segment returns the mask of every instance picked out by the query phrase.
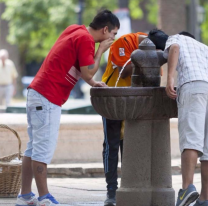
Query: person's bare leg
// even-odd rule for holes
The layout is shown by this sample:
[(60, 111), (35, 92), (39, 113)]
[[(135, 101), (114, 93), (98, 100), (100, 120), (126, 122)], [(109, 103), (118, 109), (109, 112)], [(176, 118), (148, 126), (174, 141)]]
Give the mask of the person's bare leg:
[(202, 201), (208, 200), (208, 161), (201, 161), (201, 175), (202, 187), (200, 197), (199, 199)]
[(49, 193), (47, 185), (47, 165), (44, 163), (39, 162), (35, 161), (32, 161), (32, 164), (34, 176), (36, 183), (39, 195), (39, 196), (43, 196)]
[(31, 192), (31, 188), (33, 175), (31, 158), (25, 156), (23, 157), (22, 168), (22, 183), (21, 194), (27, 194)]
[(181, 156), (181, 160), (182, 178), (183, 185), (182, 183), (182, 188), (185, 189), (191, 184), (193, 184), (193, 180), (195, 168), (197, 163), (198, 153), (198, 151), (189, 149), (185, 149)]

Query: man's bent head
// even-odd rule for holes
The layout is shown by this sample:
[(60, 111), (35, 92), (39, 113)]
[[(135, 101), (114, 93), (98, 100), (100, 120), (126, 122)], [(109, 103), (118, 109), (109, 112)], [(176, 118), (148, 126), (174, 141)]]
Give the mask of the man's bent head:
[(106, 25), (108, 28), (109, 32), (112, 32), (110, 31), (116, 28), (118, 29), (120, 28), (120, 24), (119, 20), (111, 11), (107, 10), (102, 10), (104, 11), (99, 12), (94, 18), (92, 22), (91, 22), (89, 26), (95, 30), (98, 30), (105, 27)]

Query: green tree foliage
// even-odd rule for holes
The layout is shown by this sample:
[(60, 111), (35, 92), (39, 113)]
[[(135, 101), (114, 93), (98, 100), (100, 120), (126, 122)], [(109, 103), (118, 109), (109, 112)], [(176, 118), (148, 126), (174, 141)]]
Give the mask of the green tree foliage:
[(59, 0), (59, 5), (57, 0), (20, 0), (16, 1), (12, 0), (5, 0), (6, 10), (3, 15), (4, 19), (9, 21), (9, 32), (8, 41), (18, 45), (21, 53), (21, 54), (25, 55), (27, 61), (36, 60), (42, 60), (46, 56), (52, 45), (55, 41), (62, 30), (72, 23), (76, 22), (75, 6), (71, 0)]
[(158, 5), (158, 0), (149, 0), (146, 6), (146, 7), (148, 11), (148, 15), (147, 17), (149, 22), (156, 26), (158, 22), (158, 17), (157, 19), (158, 15), (158, 8), (159, 10)]
[(143, 18), (143, 13), (139, 6), (139, 3), (143, 0), (130, 0), (129, 2), (129, 6), (130, 14), (133, 19), (139, 19)]
[[(9, 30), (8, 41), (13, 44), (17, 44), (24, 62), (25, 61), (29, 62), (33, 60), (38, 61), (42, 61), (62, 31), (69, 25), (78, 23), (78, 0), (0, 0), (6, 4), (6, 9), (2, 17), (4, 19), (9, 21)], [(117, 0), (104, 0), (100, 1), (94, 0), (85, 0), (83, 16), (83, 25), (84, 23), (87, 27), (92, 20), (96, 13), (100, 10), (104, 8), (112, 10), (112, 11), (118, 8)], [(138, 19), (143, 17), (143, 13), (139, 6), (139, 3), (145, 0), (129, 0), (129, 6), (131, 17), (134, 19)], [(150, 0), (148, 8), (151, 14), (150, 13), (149, 19), (151, 23), (155, 23), (155, 14), (157, 9), (156, 0)]]
[(201, 26), (202, 38), (203, 44), (204, 42), (207, 46), (208, 44), (208, 31), (207, 33), (208, 29), (208, 4), (207, 0), (202, 0), (201, 3), (201, 4), (204, 8), (206, 13), (205, 17), (205, 21), (203, 22)]

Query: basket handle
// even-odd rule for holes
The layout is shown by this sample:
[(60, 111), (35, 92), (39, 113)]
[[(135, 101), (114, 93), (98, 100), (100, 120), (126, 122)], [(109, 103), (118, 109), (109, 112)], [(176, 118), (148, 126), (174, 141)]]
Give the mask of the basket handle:
[(19, 150), (18, 154), (18, 158), (20, 159), (22, 155), (20, 154), (22, 154), (21, 151), (21, 141), (19, 136), (17, 132), (6, 125), (2, 124), (0, 124), (0, 128), (8, 129), (9, 130), (17, 137), (19, 146), (18, 150)]

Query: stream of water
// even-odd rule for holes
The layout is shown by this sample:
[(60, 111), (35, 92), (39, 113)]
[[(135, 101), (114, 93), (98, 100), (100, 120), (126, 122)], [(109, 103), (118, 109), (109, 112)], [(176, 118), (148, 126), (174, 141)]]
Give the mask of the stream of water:
[(131, 60), (131, 57), (123, 66), (119, 74), (118, 78), (116, 82), (115, 87), (117, 87), (118, 82), (125, 67)]

